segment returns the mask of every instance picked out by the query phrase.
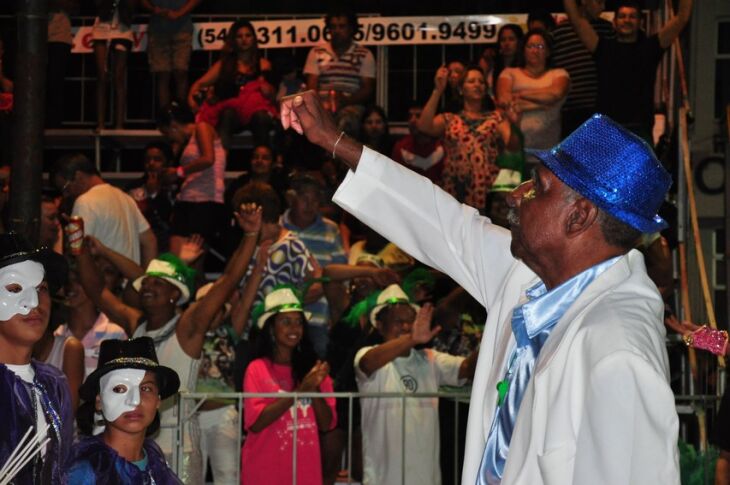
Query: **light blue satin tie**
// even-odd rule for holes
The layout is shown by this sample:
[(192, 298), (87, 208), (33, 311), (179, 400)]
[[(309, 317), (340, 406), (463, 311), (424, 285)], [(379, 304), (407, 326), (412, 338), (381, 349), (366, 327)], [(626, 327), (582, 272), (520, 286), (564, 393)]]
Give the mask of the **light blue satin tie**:
[(498, 485), (501, 481), (511, 439), (520, 405), (540, 351), (556, 324), (578, 297), (593, 280), (617, 261), (620, 257), (615, 257), (593, 266), (548, 292), (544, 284), (540, 282), (526, 291), (528, 301), (513, 310), (511, 325), (516, 344), (508, 359), (503, 380), (498, 384), (499, 398), (486, 443), (477, 480), (477, 485)]

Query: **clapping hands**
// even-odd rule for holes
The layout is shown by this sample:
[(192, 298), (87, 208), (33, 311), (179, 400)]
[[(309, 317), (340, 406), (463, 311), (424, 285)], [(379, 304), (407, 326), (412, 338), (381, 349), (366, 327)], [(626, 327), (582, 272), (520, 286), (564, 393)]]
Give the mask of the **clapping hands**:
[(298, 389), (301, 392), (314, 392), (318, 390), (320, 385), (324, 379), (328, 376), (330, 368), (329, 364), (325, 361), (317, 360), (315, 364), (302, 381)]

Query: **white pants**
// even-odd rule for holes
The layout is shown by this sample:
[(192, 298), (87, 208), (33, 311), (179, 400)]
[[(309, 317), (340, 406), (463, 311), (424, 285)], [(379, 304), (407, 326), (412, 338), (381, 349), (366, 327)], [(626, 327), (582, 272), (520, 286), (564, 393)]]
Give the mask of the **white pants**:
[(201, 437), (200, 441), (203, 466), (203, 478), (207, 473), (207, 463), (209, 457), (215, 485), (238, 485), (240, 481), (236, 470), (241, 458), (241, 446), (238, 440), (237, 426), (240, 426), (237, 408), (233, 404), (217, 409), (199, 412), (198, 418)]

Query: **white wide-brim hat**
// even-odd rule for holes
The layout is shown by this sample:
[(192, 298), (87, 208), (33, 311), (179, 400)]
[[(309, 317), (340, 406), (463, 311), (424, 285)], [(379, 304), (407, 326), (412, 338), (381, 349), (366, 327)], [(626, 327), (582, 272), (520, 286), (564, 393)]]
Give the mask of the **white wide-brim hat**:
[(392, 284), (381, 291), (376, 300), (377, 304), (370, 312), (369, 316), (370, 322), (374, 327), (377, 327), (377, 315), (384, 307), (401, 303), (409, 304), (417, 313), (420, 309), (420, 306), (412, 303), (407, 295), (398, 284)]
[(158, 277), (170, 283), (180, 290), (181, 295), (177, 302), (177, 305), (182, 305), (188, 301), (190, 294), (189, 281), (190, 277), (187, 273), (193, 271), (185, 266), (182, 262), (171, 259), (162, 259), (158, 258), (151, 260), (144, 274), (136, 279), (132, 284), (136, 291), (140, 291), (142, 282), (147, 277)]
[(307, 322), (312, 317), (311, 312), (304, 311), (303, 306), (301, 302), (292, 289), (288, 288), (279, 288), (272, 291), (264, 298), (264, 312), (258, 318), (256, 323), (259, 328), (263, 328), (267, 319), (272, 316), (279, 313), (296, 312), (302, 312)]

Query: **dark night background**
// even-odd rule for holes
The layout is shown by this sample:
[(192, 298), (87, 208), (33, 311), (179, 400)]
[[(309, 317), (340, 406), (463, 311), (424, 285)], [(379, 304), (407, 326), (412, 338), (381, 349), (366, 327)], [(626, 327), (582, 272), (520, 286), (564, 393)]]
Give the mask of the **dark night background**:
[[(379, 13), (384, 16), (403, 15), (438, 15), (525, 12), (533, 8), (547, 8), (553, 11), (562, 11), (562, 0), (451, 0), (447, 2), (442, 0), (370, 0), (328, 1), (278, 0), (264, 3), (259, 0), (204, 0), (194, 13), (237, 14), (235, 15), (274, 13), (317, 13), (324, 12), (333, 5), (345, 5), (358, 12)], [(94, 0), (81, 0), (81, 15), (94, 15)], [(0, 2), (0, 14), (13, 13), (17, 1), (4, 1)], [(660, 0), (648, 0), (643, 3), (645, 8), (656, 8)], [(607, 0), (607, 9), (614, 8), (616, 0)]]

